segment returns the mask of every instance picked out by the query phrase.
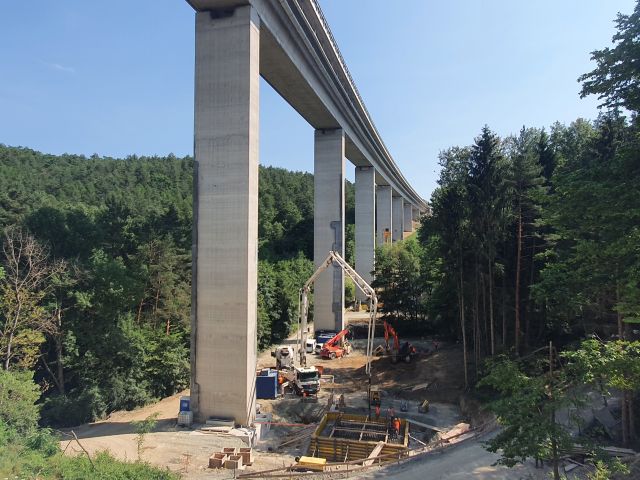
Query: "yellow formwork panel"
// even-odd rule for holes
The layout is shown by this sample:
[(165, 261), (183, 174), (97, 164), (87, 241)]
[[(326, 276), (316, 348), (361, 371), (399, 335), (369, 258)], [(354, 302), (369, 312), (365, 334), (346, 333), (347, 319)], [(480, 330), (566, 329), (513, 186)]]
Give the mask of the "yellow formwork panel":
[[(386, 427), (386, 422), (372, 420), (367, 416), (332, 412), (325, 415), (313, 434), (309, 448), (308, 455), (323, 458), (335, 462), (339, 462), (364, 459), (368, 457), (377, 445), (379, 441), (362, 440), (328, 437), (322, 435), (328, 424), (335, 422), (339, 417), (342, 422), (353, 422), (359, 424), (372, 424)], [(409, 424), (405, 419), (401, 419), (401, 443), (385, 443), (381, 455), (387, 455), (400, 453), (407, 449), (409, 437)]]

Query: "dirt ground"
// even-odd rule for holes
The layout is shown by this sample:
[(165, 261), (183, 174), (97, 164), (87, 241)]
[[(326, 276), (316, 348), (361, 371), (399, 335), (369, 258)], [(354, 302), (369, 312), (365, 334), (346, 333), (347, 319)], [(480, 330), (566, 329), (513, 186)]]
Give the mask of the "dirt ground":
[[(201, 432), (197, 427), (187, 429), (175, 425), (180, 396), (189, 394), (188, 390), (149, 406), (132, 411), (112, 413), (106, 420), (85, 425), (73, 429), (85, 449), (92, 455), (99, 451), (107, 450), (120, 459), (133, 461), (138, 459), (134, 422), (157, 414), (158, 422), (154, 431), (146, 435), (139, 459), (181, 474), (186, 479), (231, 478), (233, 474), (227, 470), (211, 470), (206, 468), (209, 455), (226, 447), (245, 447), (239, 437)], [(402, 363), (392, 364), (389, 357), (374, 358), (372, 362), (372, 383), (381, 389), (383, 411), (393, 406), (398, 414), (407, 418), (446, 429), (463, 420), (458, 405), (462, 391), (461, 352), (457, 346), (444, 344), (437, 345), (429, 339), (410, 339), (419, 353), (411, 364)], [(272, 413), (274, 422), (285, 425), (273, 425), (265, 439), (255, 447), (256, 461), (247, 471), (257, 471), (291, 464), (296, 456), (306, 453), (308, 440), (293, 442), (278, 449), (279, 444), (303, 430), (303, 425), (319, 421), (324, 413), (330, 395), (344, 395), (347, 412), (368, 414), (365, 340), (353, 340), (354, 351), (348, 357), (326, 361), (315, 355), (308, 355), (308, 363), (323, 366), (325, 375), (333, 376), (333, 382), (324, 383), (317, 402), (304, 401), (292, 394), (273, 400), (257, 400), (263, 413)], [(83, 454), (77, 442), (66, 440), (61, 441), (62, 448), (71, 454)], [(416, 426), (412, 431), (412, 436), (426, 442), (434, 432)], [(274, 360), (268, 351), (260, 354), (258, 361), (259, 367), (273, 366)], [(427, 414), (418, 412), (418, 405), (425, 399), (430, 400), (430, 410)], [(400, 412), (404, 402), (407, 407), (407, 412)], [(376, 345), (383, 343), (383, 339), (377, 339)]]

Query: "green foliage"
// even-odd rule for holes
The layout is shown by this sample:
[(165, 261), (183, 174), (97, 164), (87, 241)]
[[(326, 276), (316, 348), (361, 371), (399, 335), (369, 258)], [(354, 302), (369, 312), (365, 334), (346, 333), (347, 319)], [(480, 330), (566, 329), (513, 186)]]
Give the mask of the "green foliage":
[(606, 48), (591, 52), (591, 58), (597, 65), (593, 71), (583, 75), (578, 80), (583, 83), (581, 98), (591, 94), (596, 94), (603, 102), (601, 106), (612, 108), (623, 107), (635, 112), (640, 111), (640, 4), (636, 4), (633, 13), (629, 15), (619, 13), (615, 22), (617, 30), (611, 41), (616, 45), (612, 48)]
[[(131, 156), (123, 160), (96, 156), (46, 155), (29, 149), (0, 146), (0, 226), (23, 225), (40, 244), (48, 247), (49, 261), (64, 260), (69, 269), (54, 278), (46, 292), (32, 296), (30, 310), (47, 320), (47, 328), (22, 328), (14, 338), (13, 364), (34, 368), (39, 379), (52, 385), (43, 402), (43, 423), (69, 426), (98, 418), (116, 409), (129, 409), (188, 387), (189, 377), (193, 162), (191, 158)], [(312, 271), (313, 215), (313, 175), (261, 167), (259, 199), (260, 264), (259, 268), (258, 331), (260, 349), (283, 339), (297, 326), (298, 290)], [(347, 182), (347, 213), (353, 218), (353, 186)], [(9, 310), (5, 306), (12, 298), (5, 293), (0, 298), (5, 304), (0, 312), (0, 326)]]
[(603, 384), (607, 387), (620, 390), (633, 391), (640, 390), (640, 341), (616, 341), (604, 342), (594, 339), (583, 341), (577, 350), (563, 352), (563, 356), (570, 362), (570, 366), (575, 376), (580, 378), (584, 383), (596, 385)]
[[(67, 456), (62, 454), (58, 445), (58, 439), (45, 430), (41, 430), (28, 437), (24, 437), (13, 435), (10, 442), (0, 448), (0, 478), (36, 478), (46, 480), (84, 480), (88, 479), (117, 480), (171, 480), (179, 478), (167, 470), (162, 470), (141, 462), (129, 463), (116, 460), (107, 452), (99, 452), (90, 462), (84, 454), (76, 456)], [(0, 432), (2, 431), (2, 425), (0, 421)], [(0, 433), (0, 443), (3, 435)]]
[(588, 473), (587, 474), (587, 480), (610, 480), (613, 474), (620, 474), (625, 475), (629, 474), (629, 468), (618, 459), (614, 459), (613, 461), (607, 462), (600, 460), (594, 461), (594, 470)]
[(401, 331), (413, 330), (418, 327), (417, 322), (424, 319), (421, 298), (423, 291), (423, 284), (421, 266), (421, 258), (422, 252), (421, 247), (415, 237), (410, 237), (405, 240), (382, 246), (376, 250), (375, 279), (372, 286), (378, 290), (378, 299), (384, 306), (383, 310), (386, 317), (400, 320), (396, 326)]
[[(39, 417), (39, 408), (36, 403), (40, 396), (40, 388), (33, 381), (33, 374), (28, 371), (9, 371), (0, 369), (0, 424), (6, 429), (14, 430), (19, 433), (23, 434), (32, 431), (37, 425)], [(0, 439), (4, 434), (0, 433)]]
[(140, 460), (146, 435), (152, 431), (157, 424), (158, 413), (157, 412), (148, 416), (143, 420), (134, 422), (131, 424), (135, 427), (138, 460)]
[(296, 329), (299, 321), (298, 305), (299, 301), (298, 294), (299, 290), (313, 272), (313, 263), (302, 255), (296, 258), (277, 262), (259, 261), (258, 290), (258, 349), (264, 349), (272, 344), (280, 342)]
[(488, 373), (478, 384), (479, 387), (491, 387), (500, 396), (489, 404), (489, 409), (495, 413), (502, 428), (497, 435), (487, 442), (487, 449), (492, 452), (499, 452), (501, 456), (500, 463), (511, 466), (528, 458), (551, 459), (557, 467), (560, 452), (565, 451), (572, 445), (572, 439), (568, 427), (557, 422), (555, 414), (558, 410), (573, 404), (573, 399), (567, 394), (565, 377), (561, 371), (552, 375), (541, 372), (539, 366), (526, 373), (523, 366), (504, 357), (497, 357), (486, 362)]

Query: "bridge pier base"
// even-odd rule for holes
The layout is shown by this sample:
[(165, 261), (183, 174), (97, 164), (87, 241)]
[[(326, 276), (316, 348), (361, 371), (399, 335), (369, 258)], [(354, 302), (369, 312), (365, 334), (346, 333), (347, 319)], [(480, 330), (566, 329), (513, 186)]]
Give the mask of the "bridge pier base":
[(197, 12), (196, 17), (194, 222), (191, 369), (191, 404), (196, 421), (202, 422), (211, 417), (231, 418), (241, 425), (251, 425), (255, 416), (255, 396), (257, 289), (258, 189), (259, 79), (259, 20), (250, 6), (235, 8), (231, 15), (214, 15), (209, 12)]
[[(355, 270), (367, 283), (371, 284), (373, 277), (372, 272), (374, 268), (375, 254), (375, 200), (376, 196), (375, 187), (375, 169), (372, 165), (368, 167), (355, 167)], [(358, 289), (356, 289), (356, 298), (361, 301), (366, 301), (366, 296)]]
[[(314, 145), (314, 264), (317, 269), (332, 250), (338, 252), (344, 259), (345, 217), (345, 140), (342, 128), (332, 130), (315, 130)], [(325, 329), (341, 331), (344, 327), (344, 274), (340, 266), (334, 265), (319, 275), (314, 285), (314, 330)]]

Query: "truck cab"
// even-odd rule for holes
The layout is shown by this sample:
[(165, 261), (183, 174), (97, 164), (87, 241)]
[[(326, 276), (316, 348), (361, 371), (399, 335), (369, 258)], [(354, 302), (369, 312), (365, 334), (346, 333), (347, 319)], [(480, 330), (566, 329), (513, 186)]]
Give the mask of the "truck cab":
[(295, 367), (295, 371), (294, 388), (299, 395), (310, 396), (316, 396), (320, 389), (320, 373), (316, 367)]
[(319, 330), (315, 332), (316, 339), (315, 337), (315, 350), (314, 348), (315, 353), (319, 355), (325, 343), (335, 336), (338, 332), (330, 330)]

